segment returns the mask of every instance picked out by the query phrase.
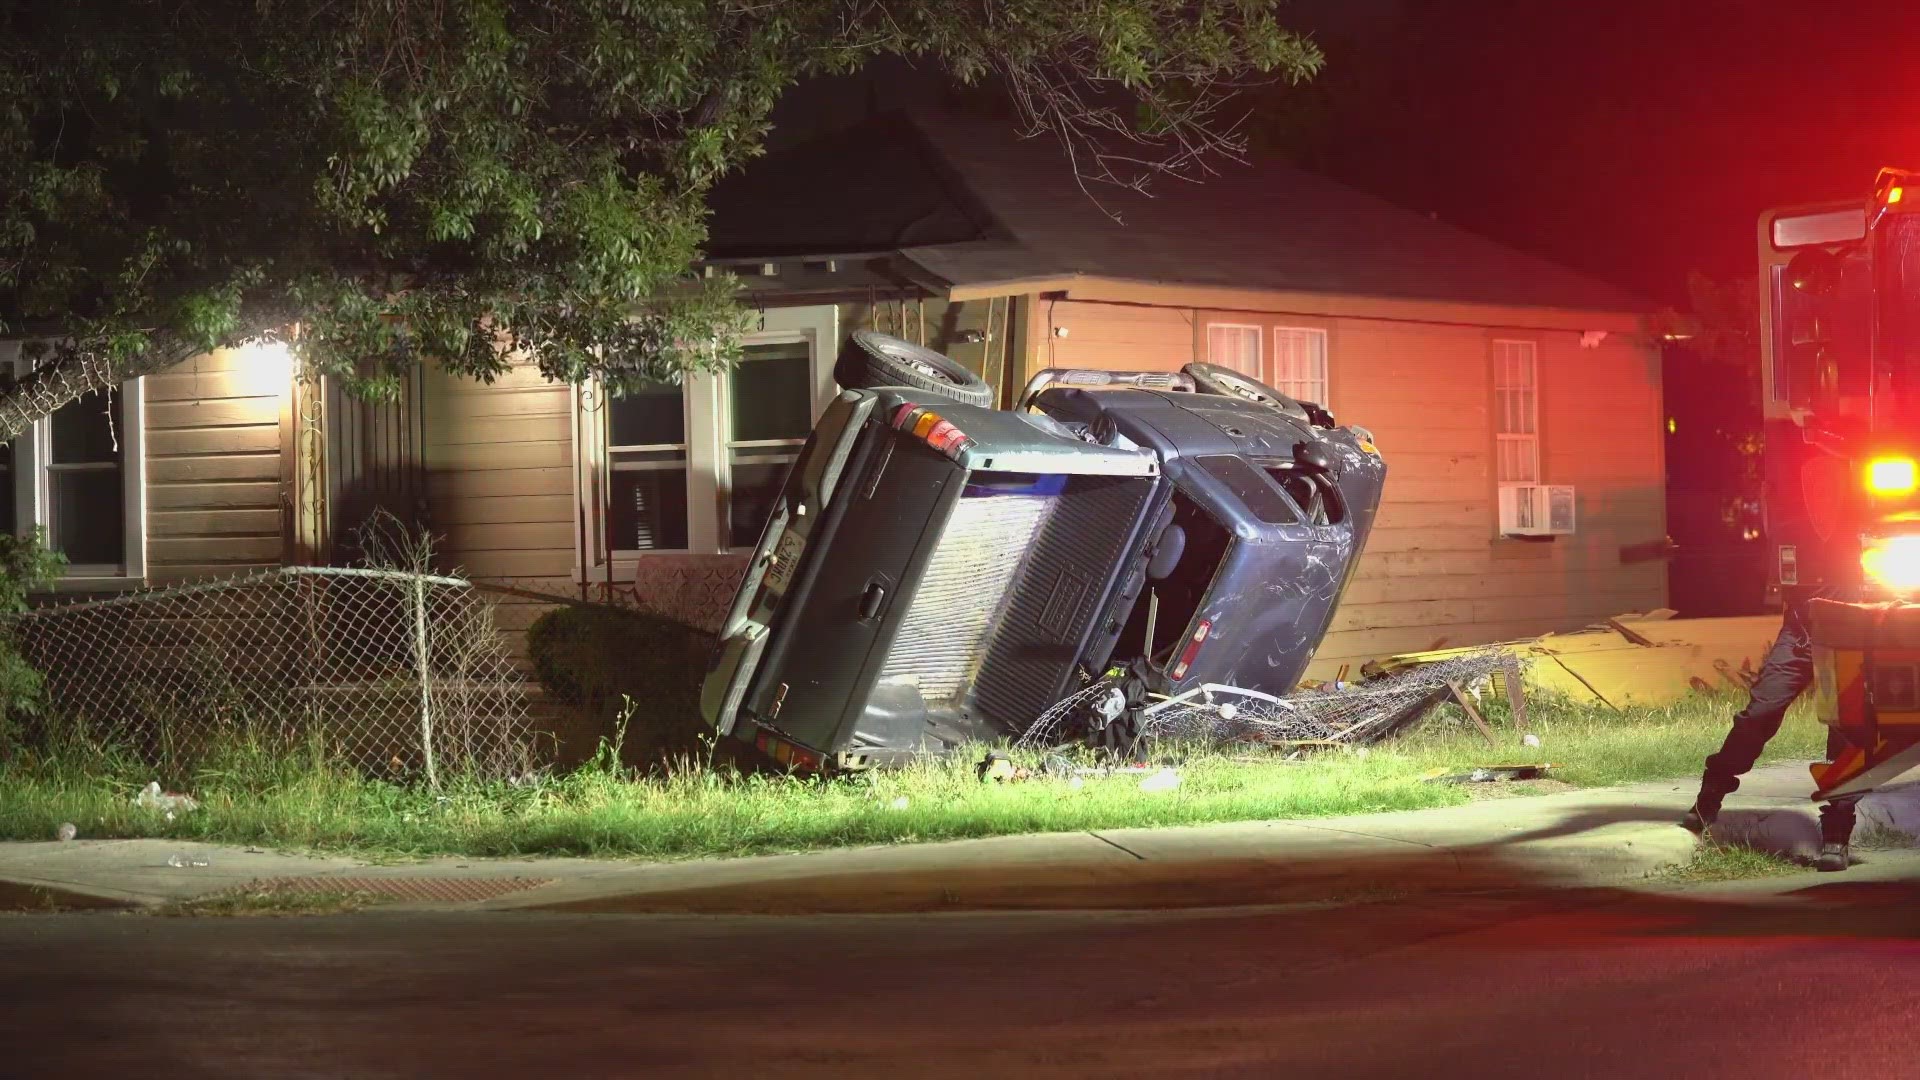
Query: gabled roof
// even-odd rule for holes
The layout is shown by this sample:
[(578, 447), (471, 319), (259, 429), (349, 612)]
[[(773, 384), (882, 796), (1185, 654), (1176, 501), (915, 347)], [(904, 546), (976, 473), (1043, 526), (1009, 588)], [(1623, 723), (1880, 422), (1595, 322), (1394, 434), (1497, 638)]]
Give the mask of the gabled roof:
[(1049, 137), (1020, 139), (1011, 123), (966, 118), (889, 116), (799, 147), (771, 153), (715, 190), (711, 253), (718, 257), (792, 257), (897, 251), (927, 274), (956, 289), (1078, 277), (1178, 286), (1260, 290), (1610, 312), (1641, 312), (1652, 305), (1606, 283), (1303, 171), (1271, 155), (1217, 164), (1217, 174), (1198, 184), (1161, 177), (1148, 196), (1113, 186), (1080, 185), (1057, 143)]

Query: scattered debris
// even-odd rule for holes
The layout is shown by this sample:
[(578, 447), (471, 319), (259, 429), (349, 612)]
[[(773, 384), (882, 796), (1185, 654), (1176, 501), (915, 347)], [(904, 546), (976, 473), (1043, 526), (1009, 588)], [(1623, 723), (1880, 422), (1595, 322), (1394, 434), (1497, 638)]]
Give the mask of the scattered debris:
[(1430, 775), (1425, 778), (1426, 783), (1452, 783), (1456, 784), (1505, 782), (1544, 779), (1555, 766), (1551, 763), (1532, 765), (1477, 767), (1466, 773)]
[(1139, 789), (1144, 792), (1163, 792), (1175, 790), (1181, 784), (1180, 775), (1171, 768), (1163, 768), (1139, 782)]
[(976, 774), (982, 782), (1006, 782), (1029, 779), (1032, 775), (1031, 770), (1016, 765), (1003, 753), (995, 751), (988, 753), (976, 767)]
[[(1436, 705), (1453, 696), (1455, 686), (1472, 685), (1515, 665), (1512, 656), (1495, 649), (1480, 649), (1347, 685), (1342, 689), (1303, 690), (1282, 698), (1248, 689), (1209, 683), (1169, 698), (1161, 698), (1108, 726), (1131, 724), (1134, 728), (1120, 739), (1106, 738), (1106, 744), (1134, 750), (1144, 740), (1301, 748), (1365, 744), (1379, 741), (1409, 727)], [(1049, 710), (1021, 737), (1022, 746), (1056, 745), (1068, 735), (1082, 702), (1108, 689), (1108, 684), (1097, 683)]]
[(908, 797), (902, 796), (892, 800), (889, 805), (890, 809), (897, 810), (906, 810), (910, 806)]
[(158, 782), (156, 781), (148, 784), (133, 801), (134, 805), (141, 809), (164, 813), (168, 820), (172, 820), (177, 812), (188, 812), (198, 808), (200, 804), (191, 795), (163, 792)]
[(1522, 744), (1531, 748), (1537, 748), (1542, 745), (1539, 737), (1536, 734), (1530, 733), (1523, 735)]
[(72, 822), (64, 822), (56, 829), (56, 836), (59, 841), (64, 842), (74, 840), (77, 836), (77, 828)]
[(210, 860), (201, 855), (190, 853), (177, 853), (168, 857), (167, 866), (175, 868), (184, 868), (188, 867), (201, 868), (210, 866)]

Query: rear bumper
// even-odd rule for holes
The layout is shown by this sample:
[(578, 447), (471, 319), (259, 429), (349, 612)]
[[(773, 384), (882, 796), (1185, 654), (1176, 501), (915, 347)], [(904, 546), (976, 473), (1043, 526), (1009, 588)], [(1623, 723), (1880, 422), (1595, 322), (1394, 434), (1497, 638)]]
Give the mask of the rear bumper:
[(1881, 785), (1920, 764), (1920, 605), (1900, 603), (1844, 603), (1816, 598), (1809, 605), (1815, 674), (1815, 709), (1821, 721), (1841, 733), (1851, 746), (1828, 762), (1816, 763), (1810, 768), (1817, 787), (1816, 799), (1863, 793)]

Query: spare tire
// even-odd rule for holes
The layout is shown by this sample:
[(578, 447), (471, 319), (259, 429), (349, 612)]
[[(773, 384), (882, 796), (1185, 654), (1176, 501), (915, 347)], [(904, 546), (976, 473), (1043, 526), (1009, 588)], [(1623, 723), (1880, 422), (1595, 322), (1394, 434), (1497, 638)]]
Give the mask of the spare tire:
[(946, 397), (959, 402), (980, 407), (992, 407), (993, 392), (990, 386), (959, 363), (935, 351), (889, 335), (860, 329), (852, 333), (836, 364), (835, 379), (840, 386), (851, 389), (868, 389), (880, 387), (909, 387)]
[(1310, 411), (1300, 402), (1251, 377), (1221, 366), (1200, 362), (1186, 364), (1183, 371), (1194, 379), (1201, 392), (1239, 398), (1268, 406), (1304, 423), (1312, 423)]

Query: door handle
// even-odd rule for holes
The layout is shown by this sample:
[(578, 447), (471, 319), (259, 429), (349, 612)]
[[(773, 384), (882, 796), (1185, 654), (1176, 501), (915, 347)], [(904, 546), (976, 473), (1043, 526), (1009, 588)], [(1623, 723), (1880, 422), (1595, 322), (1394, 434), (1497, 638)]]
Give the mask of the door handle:
[(886, 597), (886, 590), (883, 584), (876, 582), (871, 582), (861, 598), (859, 608), (859, 617), (863, 620), (871, 620), (877, 617)]

